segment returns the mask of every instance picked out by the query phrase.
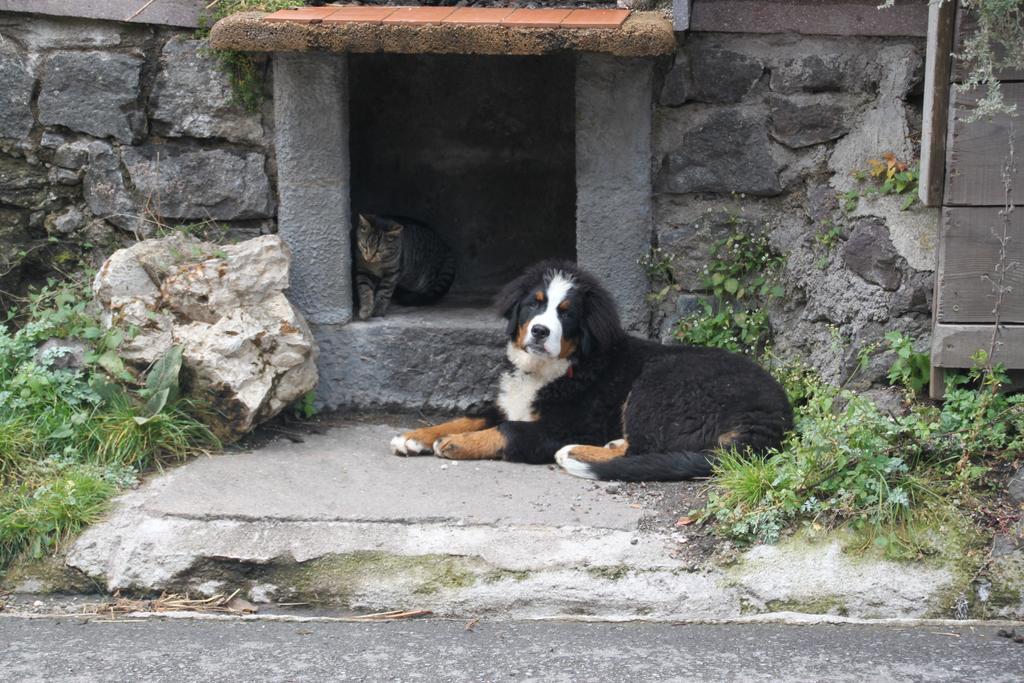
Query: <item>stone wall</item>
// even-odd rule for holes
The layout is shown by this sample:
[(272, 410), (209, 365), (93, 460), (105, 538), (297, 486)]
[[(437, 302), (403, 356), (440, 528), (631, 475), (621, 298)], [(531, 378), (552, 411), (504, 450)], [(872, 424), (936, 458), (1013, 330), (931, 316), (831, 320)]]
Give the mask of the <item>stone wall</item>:
[(66, 270), (81, 264), (96, 266), (115, 248), (176, 226), (190, 226), (198, 232), (226, 233), (232, 239), (274, 231), (275, 204), (271, 121), (262, 112), (250, 113), (233, 106), (229, 85), (190, 32), (149, 26), (46, 17), (0, 12), (0, 201), (0, 290), (16, 293), (57, 269)]
[[(655, 326), (663, 339), (669, 338), (675, 321), (698, 307), (710, 245), (736, 231), (765, 232), (786, 261), (780, 276), (786, 294), (768, 304), (777, 353), (808, 358), (829, 378), (843, 381), (855, 367), (858, 350), (895, 328), (925, 340), (929, 332), (938, 212), (918, 206), (901, 212), (903, 197), (863, 198), (844, 209), (838, 195), (858, 186), (851, 174), (888, 151), (904, 162), (917, 159), (924, 43), (917, 39), (847, 38), (690, 33), (665, 72), (654, 119), (655, 220), (657, 245), (675, 258), (670, 268), (682, 291), (655, 307)], [(878, 380), (884, 374), (886, 359), (880, 358), (858, 381)]]
[[(786, 294), (769, 305), (779, 353), (807, 357), (834, 380), (848, 375), (859, 349), (894, 328), (922, 338), (928, 334), (937, 215), (920, 207), (900, 212), (901, 198), (862, 199), (845, 211), (836, 196), (854, 186), (850, 173), (887, 151), (904, 160), (916, 159), (923, 43), (920, 39), (695, 33), (682, 36), (675, 59), (657, 65), (652, 139), (655, 194), (652, 243), (675, 256), (671, 271), (681, 289), (650, 309), (653, 333), (667, 340), (675, 323), (702, 295), (702, 273), (711, 243), (735, 230), (764, 231), (786, 259), (781, 278)], [(261, 112), (247, 113), (232, 104), (229, 84), (192, 34), (178, 29), (0, 13), (0, 290), (16, 293), (48, 273), (97, 263), (116, 247), (180, 224), (244, 238), (276, 230), (277, 197), (270, 87)], [(622, 268), (635, 268), (640, 253), (620, 253)], [(828, 247), (816, 237), (832, 231), (838, 235)], [(880, 377), (882, 362), (862, 379)]]

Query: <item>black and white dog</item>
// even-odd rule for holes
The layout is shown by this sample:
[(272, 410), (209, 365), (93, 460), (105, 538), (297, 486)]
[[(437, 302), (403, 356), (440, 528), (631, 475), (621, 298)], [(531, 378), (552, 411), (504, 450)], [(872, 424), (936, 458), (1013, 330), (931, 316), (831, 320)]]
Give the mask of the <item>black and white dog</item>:
[(760, 452), (779, 445), (792, 424), (792, 410), (782, 387), (764, 370), (744, 356), (719, 349), (676, 345), (668, 346), (628, 336), (623, 331), (611, 295), (591, 276), (569, 263), (542, 263), (530, 269), (498, 294), (497, 305), (508, 322), (507, 355), (514, 368), (501, 377), (496, 405), (483, 413), (416, 430), (392, 439), (392, 451), (399, 455), (433, 454), (448, 459), (495, 459), (531, 463), (557, 463), (572, 475), (596, 479), (636, 481), (679, 480), (709, 475), (716, 448), (733, 447)]

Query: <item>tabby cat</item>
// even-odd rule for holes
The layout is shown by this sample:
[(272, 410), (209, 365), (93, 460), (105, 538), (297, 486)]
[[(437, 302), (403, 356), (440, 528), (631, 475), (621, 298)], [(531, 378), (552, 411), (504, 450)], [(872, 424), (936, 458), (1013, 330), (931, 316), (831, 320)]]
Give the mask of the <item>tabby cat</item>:
[(440, 299), (450, 288), (456, 273), (454, 254), (436, 232), (425, 224), (409, 219), (360, 214), (357, 218), (355, 232), (355, 276), (358, 299), (358, 317), (364, 320), (372, 316), (383, 316), (392, 300), (402, 305), (425, 305)]

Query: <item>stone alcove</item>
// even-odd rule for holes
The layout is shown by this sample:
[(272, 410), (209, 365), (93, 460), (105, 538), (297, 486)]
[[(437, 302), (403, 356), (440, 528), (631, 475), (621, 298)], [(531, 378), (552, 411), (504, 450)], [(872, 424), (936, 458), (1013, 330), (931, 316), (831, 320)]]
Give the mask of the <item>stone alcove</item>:
[[(321, 346), (319, 400), (328, 407), (409, 406), (443, 409), (465, 408), (486, 399), (503, 360), (502, 328), (486, 303), (500, 285), (529, 263), (550, 257), (573, 259), (604, 279), (617, 297), (627, 327), (646, 333), (644, 298), (649, 283), (636, 259), (650, 248), (652, 228), (651, 131), (653, 59), (675, 49), (669, 21), (637, 13), (619, 29), (520, 29), (491, 26), (270, 25), (258, 15), (238, 15), (218, 23), (211, 38), (215, 47), (272, 52), (279, 202), (278, 231), (294, 253), (290, 297), (306, 315)], [(429, 222), (452, 243), (460, 257), (460, 276), (446, 301), (431, 307), (393, 310), (385, 319), (353, 321), (350, 233), (352, 210), (409, 215)]]

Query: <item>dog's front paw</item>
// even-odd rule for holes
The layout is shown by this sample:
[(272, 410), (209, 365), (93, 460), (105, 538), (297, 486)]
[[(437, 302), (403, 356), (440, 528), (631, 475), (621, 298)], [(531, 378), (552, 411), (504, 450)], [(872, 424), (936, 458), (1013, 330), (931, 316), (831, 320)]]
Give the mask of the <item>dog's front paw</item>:
[(450, 435), (439, 438), (433, 442), (433, 452), (438, 457), (455, 460), (472, 460), (501, 459), (506, 442), (497, 428), (491, 428), (484, 430)]
[(454, 435), (436, 439), (432, 446), (432, 451), (434, 455), (441, 458), (454, 459), (459, 459), (458, 456), (460, 449), (455, 437), (459, 435)]
[(393, 437), (390, 443), (393, 454), (404, 457), (422, 455), (428, 455), (432, 453), (430, 445), (425, 445), (414, 439), (410, 438), (408, 434)]
[(592, 471), (591, 467), (588, 463), (577, 460), (573, 458), (574, 449), (581, 449), (586, 447), (576, 444), (572, 444), (563, 447), (556, 452), (555, 457), (556, 463), (568, 473), (574, 476), (590, 479), (596, 479), (597, 477)]

